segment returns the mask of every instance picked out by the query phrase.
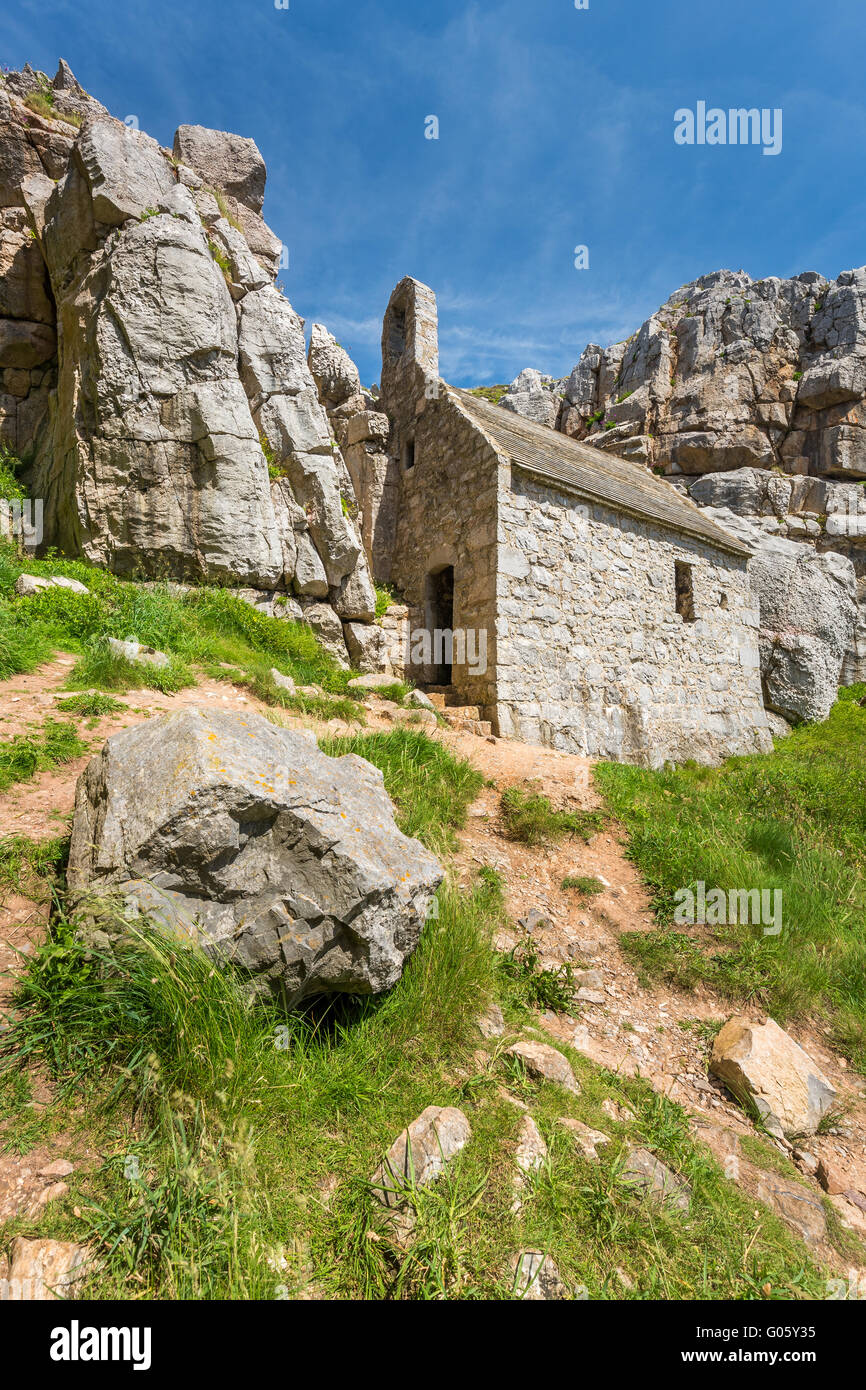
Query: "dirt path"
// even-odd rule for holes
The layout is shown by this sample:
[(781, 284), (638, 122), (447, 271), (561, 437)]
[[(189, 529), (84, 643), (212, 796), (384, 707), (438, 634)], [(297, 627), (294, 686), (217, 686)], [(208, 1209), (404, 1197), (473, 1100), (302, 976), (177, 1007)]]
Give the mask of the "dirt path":
[[(506, 886), (506, 907), (514, 929), (501, 934), (497, 947), (510, 950), (520, 936), (520, 919), (533, 921), (532, 933), (545, 967), (574, 966), (583, 991), (572, 1014), (540, 1016), (539, 1025), (611, 1071), (640, 1076), (691, 1112), (695, 1130), (724, 1163), (739, 1152), (739, 1138), (755, 1132), (740, 1110), (706, 1072), (707, 1041), (699, 1025), (728, 1018), (734, 1009), (701, 987), (688, 994), (666, 988), (644, 989), (618, 945), (620, 934), (654, 927), (646, 893), (615, 831), (603, 831), (588, 846), (576, 838), (551, 849), (530, 847), (507, 838), (500, 812), (500, 793), (511, 785), (532, 783), (561, 808), (597, 808), (590, 760), (520, 743), (425, 725), (425, 730), (480, 768), (488, 781), (473, 806), (453, 869), (466, 884), (483, 864), (500, 870)], [(827, 1046), (817, 1029), (788, 1030), (824, 1070), (850, 1109), (839, 1132), (809, 1139), (808, 1150), (831, 1164), (853, 1193), (866, 1194), (866, 1087)], [(90, 753), (57, 771), (14, 786), (0, 796), (0, 835), (21, 834), (40, 841), (66, 832), (78, 777)], [(94, 723), (75, 722), (93, 752), (116, 730), (194, 703), (244, 711), (267, 708), (242, 688), (204, 679), (195, 687), (168, 696), (144, 689), (117, 696), (125, 708)], [(73, 659), (62, 655), (38, 671), (0, 684), (0, 739), (23, 732), (53, 712)], [(0, 902), (0, 1012), (25, 955), (46, 931), (47, 905), (8, 892)], [(8, 1153), (0, 1155), (0, 1223), (15, 1209), (31, 1208), (57, 1179), (39, 1176), (65, 1148), (62, 1140), (21, 1160)], [(828, 1253), (815, 1227), (820, 1225), (820, 1189), (805, 1176), (792, 1223), (810, 1239), (817, 1253)], [(737, 1179), (748, 1191), (779, 1207), (778, 1190), (765, 1191), (767, 1175), (739, 1156)], [(595, 876), (605, 884), (604, 891), (587, 902), (560, 886), (567, 875)], [(841, 1195), (830, 1197), (844, 1224), (866, 1236), (866, 1210)], [(395, 707), (370, 699), (366, 729), (393, 728)], [(321, 732), (349, 732), (347, 724), (284, 714), (287, 725)], [(763, 1016), (757, 1009), (741, 1010), (757, 1021)]]

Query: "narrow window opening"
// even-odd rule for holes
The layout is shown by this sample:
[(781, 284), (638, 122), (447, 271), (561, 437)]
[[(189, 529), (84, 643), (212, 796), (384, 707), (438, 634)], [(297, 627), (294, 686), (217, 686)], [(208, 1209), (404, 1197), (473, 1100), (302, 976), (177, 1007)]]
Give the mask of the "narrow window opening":
[(694, 601), (693, 574), (691, 565), (684, 562), (676, 561), (675, 569), (676, 612), (683, 618), (684, 622), (692, 623), (696, 620)]
[(404, 354), (406, 342), (406, 319), (405, 310), (395, 307), (392, 311), (388, 335), (388, 350), (391, 361), (395, 362)]
[(415, 440), (407, 440), (404, 451), (404, 465), (406, 470), (413, 468), (415, 463)]

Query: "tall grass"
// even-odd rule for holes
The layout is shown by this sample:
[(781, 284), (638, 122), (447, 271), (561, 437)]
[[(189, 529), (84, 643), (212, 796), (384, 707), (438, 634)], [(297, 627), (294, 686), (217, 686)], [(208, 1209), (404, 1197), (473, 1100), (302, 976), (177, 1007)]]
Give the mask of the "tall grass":
[[(866, 686), (844, 690), (825, 723), (798, 728), (767, 755), (730, 759), (718, 770), (694, 765), (654, 772), (616, 764), (600, 764), (595, 778), (609, 805), (627, 829), (628, 850), (649, 888), (660, 929), (622, 939), (647, 975), (689, 988), (702, 979), (735, 1000), (759, 999), (780, 1021), (816, 1013), (832, 1021), (838, 1043), (861, 1068), (866, 1066), (866, 710), (859, 703)], [(782, 932), (764, 936), (762, 926), (734, 925), (675, 929), (675, 893), (702, 881), (709, 887), (777, 890), (782, 894)]]

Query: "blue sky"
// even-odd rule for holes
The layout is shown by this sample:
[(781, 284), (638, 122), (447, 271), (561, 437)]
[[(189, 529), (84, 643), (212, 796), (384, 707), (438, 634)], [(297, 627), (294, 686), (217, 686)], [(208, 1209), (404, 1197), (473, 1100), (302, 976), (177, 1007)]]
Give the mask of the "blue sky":
[[(136, 115), (142, 128), (170, 146), (176, 125), (190, 121), (253, 136), (268, 163), (265, 217), (290, 250), (290, 269), (281, 276), (292, 305), (309, 321), (324, 321), (357, 360), (364, 381), (378, 380), (380, 322), (391, 288), (406, 273), (433, 285), (439, 299), (441, 373), (461, 385), (511, 380), (524, 365), (565, 375), (589, 340), (606, 345), (627, 335), (680, 284), (719, 267), (743, 268), (755, 277), (813, 269), (831, 277), (866, 260), (864, 154), (866, 148), (864, 0), (594, 0), (578, 11), (571, 0), (292, 0), (285, 11), (269, 0), (16, 0), (0, 30), (0, 62), (16, 68), (28, 60), (52, 74), (62, 53), (84, 86), (120, 117)], [(701, 101), (715, 107), (783, 108), (783, 149), (775, 158), (752, 146), (676, 146), (673, 112)], [(574, 269), (574, 247), (589, 246), (589, 269)], [(439, 118), (439, 140), (425, 140), (425, 117)]]

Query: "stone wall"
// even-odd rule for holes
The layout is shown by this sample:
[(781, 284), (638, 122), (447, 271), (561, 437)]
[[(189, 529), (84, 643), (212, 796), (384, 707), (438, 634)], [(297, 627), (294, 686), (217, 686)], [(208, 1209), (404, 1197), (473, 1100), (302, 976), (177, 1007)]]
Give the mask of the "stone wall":
[[(769, 750), (771, 741), (761, 696), (757, 606), (750, 589), (745, 558), (721, 553), (704, 543), (586, 502), (539, 482), (514, 467), (510, 489), (503, 487), (499, 500), (496, 644), (498, 659), (495, 722), (501, 734), (570, 751), (659, 765), (667, 759), (716, 761), (728, 755)], [(696, 621), (687, 622), (676, 611), (675, 562), (691, 565)]]
[[(481, 662), (455, 661), (452, 682), (463, 702), (487, 707), (495, 703), (496, 513), (500, 460), (490, 441), (466, 416), (443, 383), (438, 398), (421, 397), (414, 423), (414, 462), (407, 468), (404, 430), (400, 474), (400, 494), (391, 577), (409, 608), (412, 633), (436, 626), (427, 591), (427, 576), (445, 566), (455, 567), (453, 629), (474, 633), (473, 641), (487, 643), (485, 671), (470, 670)], [(414, 664), (407, 673), (414, 679), (435, 683), (436, 671)]]

